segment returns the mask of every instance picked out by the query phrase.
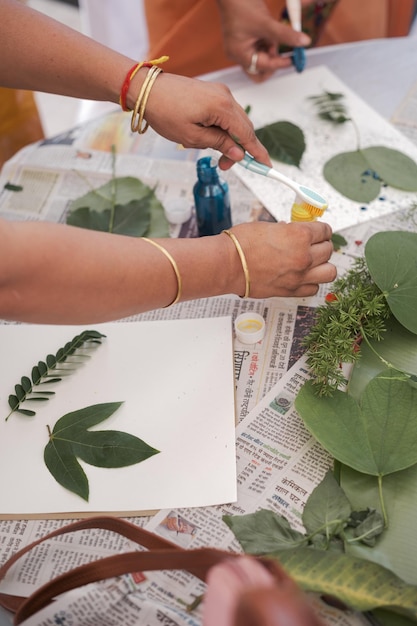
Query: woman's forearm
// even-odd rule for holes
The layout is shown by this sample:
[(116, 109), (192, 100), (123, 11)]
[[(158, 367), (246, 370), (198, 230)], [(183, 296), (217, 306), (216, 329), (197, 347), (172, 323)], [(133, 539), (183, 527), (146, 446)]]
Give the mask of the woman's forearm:
[[(175, 300), (178, 293), (178, 280), (172, 264), (160, 249), (143, 239), (82, 229), (60, 224), (33, 222), (8, 222), (0, 219), (0, 318), (37, 323), (92, 323), (124, 318), (144, 311), (167, 306)], [(276, 296), (307, 296), (316, 293), (319, 283), (335, 280), (335, 267), (327, 262), (332, 250), (330, 226), (323, 223), (296, 224), (256, 222), (233, 227), (232, 231), (244, 252), (250, 279), (250, 296), (257, 298)], [(216, 236), (193, 239), (157, 239), (158, 243), (168, 251), (175, 263), (182, 282), (180, 301), (227, 294), (244, 295), (246, 290), (245, 272), (233, 241), (225, 233)]]
[[(148, 310), (166, 306), (175, 300), (178, 288), (177, 279), (170, 262), (160, 250), (142, 239), (102, 233), (51, 223), (26, 223), (0, 222), (0, 318), (31, 322), (54, 323), (76, 323), (98, 322), (121, 318)], [(182, 300), (240, 290), (244, 291), (244, 279), (239, 274), (239, 263), (224, 236), (193, 240), (158, 239), (158, 243), (168, 250), (176, 262), (182, 281)], [(236, 288), (230, 277), (236, 274)], [(229, 273), (223, 270), (229, 266)]]

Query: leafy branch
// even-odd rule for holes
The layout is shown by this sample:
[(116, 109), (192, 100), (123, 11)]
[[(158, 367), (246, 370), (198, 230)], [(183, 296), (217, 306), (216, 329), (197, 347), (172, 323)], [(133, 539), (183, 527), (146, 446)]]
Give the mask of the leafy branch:
[(407, 616), (413, 624), (417, 619), (417, 602), (416, 587), (405, 582), (385, 567), (369, 560), (345, 554), (346, 547), (357, 542), (365, 544), (363, 550), (372, 549), (383, 531), (382, 517), (374, 510), (369, 509), (358, 511), (353, 510), (346, 495), (333, 476), (332, 472), (328, 472), (321, 483), (313, 490), (305, 505), (301, 520), (306, 532), (302, 533), (292, 528), (287, 519), (269, 510), (258, 510), (255, 514), (224, 516), (223, 520), (232, 531), (246, 553), (276, 558), (297, 583), (306, 590), (337, 599), (346, 607), (360, 611), (382, 611), (391, 617), (390, 624), (398, 623), (399, 616)]
[(87, 345), (94, 345), (101, 344), (101, 339), (106, 336), (95, 330), (85, 330), (81, 334), (77, 335), (69, 342), (59, 349), (55, 355), (49, 354), (44, 361), (40, 361), (32, 369), (30, 377), (26, 376), (22, 377), (20, 383), (15, 385), (15, 394), (9, 395), (8, 403), (11, 410), (5, 419), (7, 421), (12, 414), (16, 412), (26, 416), (33, 416), (37, 413), (33, 410), (25, 409), (21, 406), (25, 401), (38, 402), (43, 402), (49, 400), (49, 396), (55, 395), (54, 391), (41, 389), (36, 391), (34, 388), (54, 384), (61, 381), (63, 377), (67, 376), (73, 372), (83, 359), (89, 358), (89, 355), (79, 351), (85, 349)]
[(351, 122), (356, 133), (358, 150), (360, 147), (360, 139), (359, 130), (354, 120), (349, 114), (346, 106), (344, 102), (344, 95), (336, 92), (330, 92), (325, 90), (323, 93), (317, 96), (310, 96), (309, 98), (317, 108), (319, 118), (336, 125), (340, 125), (347, 122)]
[(354, 261), (353, 267), (333, 283), (332, 292), (326, 296), (326, 303), (318, 308), (314, 324), (304, 341), (307, 351), (307, 361), (319, 396), (330, 396), (338, 388), (346, 382), (341, 363), (356, 363), (360, 356), (360, 345), (363, 339), (367, 340), (372, 339), (381, 340), (386, 329), (386, 321), (390, 315), (390, 309), (383, 293), (371, 277), (364, 258), (359, 258)]

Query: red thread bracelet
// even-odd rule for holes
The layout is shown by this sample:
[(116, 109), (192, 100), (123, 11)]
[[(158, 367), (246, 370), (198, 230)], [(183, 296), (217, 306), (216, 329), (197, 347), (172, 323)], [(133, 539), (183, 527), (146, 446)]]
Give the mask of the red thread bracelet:
[(140, 62), (131, 67), (127, 73), (122, 86), (119, 99), (119, 104), (124, 112), (130, 111), (126, 104), (126, 99), (130, 84), (132, 80), (138, 71), (143, 67), (148, 67), (148, 68), (152, 67), (152, 63), (144, 62)]

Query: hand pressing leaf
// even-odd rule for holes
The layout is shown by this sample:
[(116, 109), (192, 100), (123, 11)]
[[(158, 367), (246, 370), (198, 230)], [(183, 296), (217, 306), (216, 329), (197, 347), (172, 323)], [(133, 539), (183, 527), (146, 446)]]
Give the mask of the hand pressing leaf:
[(57, 421), (50, 435), (50, 439), (44, 450), (44, 457), (45, 463), (50, 472), (59, 484), (88, 501), (89, 497), (89, 486), (87, 477), (79, 462), (78, 458), (93, 466), (107, 468), (118, 468), (136, 464), (160, 452), (142, 440), (130, 434), (118, 431), (89, 431), (88, 429), (105, 420), (113, 414), (120, 406), (121, 402), (93, 405), (65, 415)]
[(256, 135), (261, 142), (267, 149), (272, 159), (291, 165), (299, 166), (306, 147), (304, 134), (299, 127), (290, 122), (284, 121), (280, 121), (261, 128), (256, 131)]

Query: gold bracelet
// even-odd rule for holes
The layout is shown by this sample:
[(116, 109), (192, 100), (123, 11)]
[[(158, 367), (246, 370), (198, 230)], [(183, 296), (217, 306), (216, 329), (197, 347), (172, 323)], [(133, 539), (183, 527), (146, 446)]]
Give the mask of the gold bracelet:
[[(146, 106), (149, 95), (155, 81), (157, 77), (163, 70), (157, 66), (153, 65), (149, 70), (141, 88), (132, 113), (131, 124), (131, 128), (132, 132), (137, 132), (144, 135), (149, 125), (147, 121), (143, 127), (142, 125)], [(137, 116), (139, 120), (136, 120)]]
[(223, 230), (222, 233), (227, 234), (234, 244), (240, 259), (245, 278), (245, 292), (243, 298), (248, 298), (250, 293), (250, 278), (249, 271), (245, 255), (241, 246), (238, 240), (234, 234), (228, 230)]
[(174, 305), (180, 300), (182, 293), (182, 281), (178, 266), (176, 262), (169, 252), (161, 245), (155, 241), (150, 239), (146, 237), (142, 237), (143, 240), (148, 242), (160, 250), (166, 257), (170, 262), (176, 276), (177, 282), (177, 293), (175, 299), (169, 304), (162, 308), (167, 308)]

